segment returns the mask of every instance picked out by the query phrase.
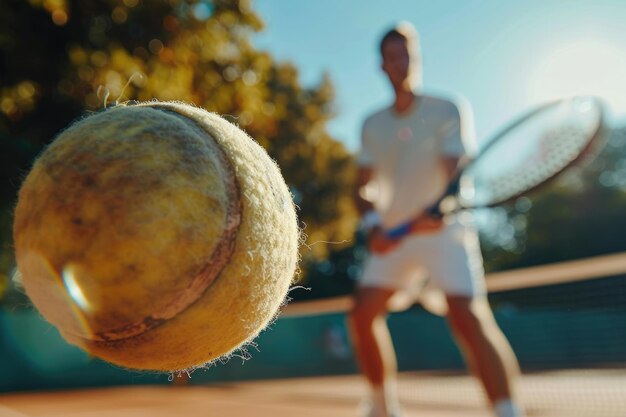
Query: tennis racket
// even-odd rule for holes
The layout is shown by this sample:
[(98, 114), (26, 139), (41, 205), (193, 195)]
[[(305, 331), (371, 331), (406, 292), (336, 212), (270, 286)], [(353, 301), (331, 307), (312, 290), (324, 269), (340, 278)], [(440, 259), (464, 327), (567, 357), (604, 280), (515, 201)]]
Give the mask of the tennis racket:
[[(461, 160), (445, 192), (427, 211), (431, 216), (442, 217), (460, 210), (493, 206), (513, 200), (547, 183), (568, 168), (599, 149), (604, 142), (605, 136), (605, 111), (602, 102), (597, 98), (589, 96), (579, 96), (546, 103), (528, 112), (503, 129), (486, 143), (474, 158)], [(411, 226), (410, 222), (385, 232), (389, 238), (399, 238), (409, 233)]]

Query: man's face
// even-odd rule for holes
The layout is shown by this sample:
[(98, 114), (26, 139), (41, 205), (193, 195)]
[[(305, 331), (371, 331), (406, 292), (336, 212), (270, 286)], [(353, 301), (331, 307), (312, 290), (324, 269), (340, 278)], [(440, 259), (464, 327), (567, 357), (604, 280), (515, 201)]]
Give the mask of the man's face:
[(413, 58), (407, 44), (407, 41), (403, 39), (390, 39), (385, 42), (382, 47), (382, 59), (383, 57), (382, 69), (387, 75), (392, 85), (397, 86), (401, 85), (410, 78), (413, 64), (414, 66)]

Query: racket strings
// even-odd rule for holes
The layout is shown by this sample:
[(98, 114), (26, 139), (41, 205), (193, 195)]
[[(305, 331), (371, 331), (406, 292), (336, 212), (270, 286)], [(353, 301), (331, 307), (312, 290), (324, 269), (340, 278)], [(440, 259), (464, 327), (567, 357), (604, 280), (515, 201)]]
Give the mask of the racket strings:
[(601, 113), (598, 107), (589, 107), (582, 111), (576, 102), (568, 102), (549, 108), (504, 133), (488, 148), (479, 157), (466, 171), (463, 175), (471, 179), (462, 182), (469, 185), (458, 194), (461, 205), (466, 207), (490, 205), (506, 201), (536, 187), (554, 177), (577, 160), (585, 151), (599, 128), (601, 121)]
[(487, 178), (487, 182), (483, 186), (489, 189), (496, 199), (502, 199), (512, 194), (516, 194), (535, 185), (556, 174), (565, 166), (574, 161), (584, 148), (586, 141), (586, 135), (575, 127), (568, 126), (557, 132), (553, 132), (546, 136), (541, 153), (536, 159), (529, 159), (528, 164), (500, 177), (492, 178)]
[[(531, 154), (514, 164), (512, 162), (506, 169), (498, 171), (498, 175), (493, 175), (489, 172), (482, 174), (478, 169), (468, 173), (472, 177), (473, 187), (470, 193), (465, 193), (465, 197), (487, 201), (504, 201), (538, 185), (562, 171), (564, 167), (570, 165), (584, 150), (589, 140), (590, 132), (586, 127), (579, 124), (571, 124), (562, 127), (550, 129), (535, 146), (537, 152)], [(491, 159), (512, 157), (506, 154), (506, 145), (499, 151), (494, 151)]]

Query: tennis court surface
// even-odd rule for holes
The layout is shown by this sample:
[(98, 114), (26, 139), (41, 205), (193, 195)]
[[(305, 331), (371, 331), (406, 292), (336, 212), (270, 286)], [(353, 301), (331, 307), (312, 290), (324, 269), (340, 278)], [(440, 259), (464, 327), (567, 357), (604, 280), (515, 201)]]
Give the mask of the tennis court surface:
[[(367, 391), (364, 381), (356, 373), (345, 333), (345, 313), (351, 302), (349, 296), (301, 303), (288, 306), (272, 329), (261, 336), (260, 348), (245, 365), (237, 360), (191, 374), (191, 380), (183, 373), (170, 383), (164, 375), (134, 373), (110, 368), (79, 355), (61, 340), (54, 342), (52, 330), (42, 331), (33, 319), (14, 313), (4, 315), (6, 354), (3, 364), (8, 367), (16, 360), (21, 371), (8, 372), (8, 377), (21, 381), (17, 388), (0, 394), (0, 417), (200, 417), (213, 416), (226, 417), (359, 416), (359, 406)], [(529, 417), (625, 417), (626, 411), (626, 252), (580, 260), (491, 274), (487, 280), (491, 301), (501, 325), (517, 353), (523, 372), (519, 385), (519, 395)], [(401, 364), (400, 395), (405, 417), (486, 417), (492, 415), (478, 382), (464, 371), (462, 362), (449, 337), (443, 320), (418, 309), (390, 316), (390, 322)]]
[[(337, 417), (358, 416), (358, 407), (366, 388), (358, 376), (346, 376), (284, 379), (214, 385), (160, 386), (136, 386), (64, 391), (3, 394), (0, 398), (0, 416), (5, 417), (168, 417), (175, 416), (198, 417), (214, 416), (227, 417), (273, 417), (314, 416)], [(527, 407), (528, 416), (544, 417), (603, 416), (617, 417), (626, 415), (626, 371), (609, 370), (545, 372), (523, 375), (520, 386), (520, 393)], [(491, 415), (478, 384), (470, 376), (421, 373), (402, 373), (400, 383), (400, 393), (406, 417), (449, 417), (454, 416), (479, 417)]]

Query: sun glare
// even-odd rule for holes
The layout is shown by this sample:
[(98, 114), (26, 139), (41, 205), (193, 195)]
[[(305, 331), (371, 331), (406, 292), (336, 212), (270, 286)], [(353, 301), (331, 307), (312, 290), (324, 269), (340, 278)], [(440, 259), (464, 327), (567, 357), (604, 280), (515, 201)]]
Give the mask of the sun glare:
[(582, 94), (596, 95), (604, 99), (611, 107), (615, 113), (626, 113), (626, 54), (624, 49), (600, 40), (579, 40), (551, 50), (541, 62), (531, 70), (529, 81), (529, 92), (533, 101), (542, 101), (567, 96)]
[(71, 297), (79, 308), (83, 311), (89, 311), (91, 307), (80, 286), (76, 278), (76, 270), (70, 265), (64, 268), (62, 275), (64, 283)]

